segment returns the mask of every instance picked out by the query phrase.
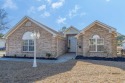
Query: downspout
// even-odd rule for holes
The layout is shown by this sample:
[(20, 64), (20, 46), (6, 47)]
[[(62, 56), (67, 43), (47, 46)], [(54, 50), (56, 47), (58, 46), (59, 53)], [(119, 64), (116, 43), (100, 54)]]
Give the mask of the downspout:
[(83, 56), (85, 56), (84, 47), (84, 38), (83, 36), (82, 43), (82, 48), (83, 54), (82, 52)]
[(78, 44), (77, 41), (78, 43), (77, 39), (79, 38), (76, 38), (76, 57), (77, 55), (77, 50), (78, 52), (77, 47), (78, 47), (77, 44)]
[(58, 47), (59, 49), (58, 44), (58, 37), (57, 39), (57, 53), (56, 58), (59, 56), (58, 53), (59, 55), (58, 50), (59, 52)]
[[(58, 54), (58, 43), (57, 45), (58, 42), (55, 41), (59, 41), (58, 40), (57, 35), (53, 35), (53, 37), (52, 41), (53, 39), (52, 43), (53, 41), (52, 45), (55, 45), (56, 45), (57, 48), (56, 48), (54, 49), (55, 55), (54, 57), (57, 58)], [(56, 42), (57, 43), (53, 43), (55, 42)], [(53, 46), (52, 47), (53, 50)], [(57, 40), (56, 39), (57, 37)], [(56, 51), (57, 51), (57, 52), (56, 53)]]
[(8, 39), (6, 37), (5, 40), (5, 49), (6, 53), (5, 51), (5, 56), (7, 56), (7, 52), (9, 51), (8, 47), (9, 49), (8, 45), (9, 47), (8, 43)]

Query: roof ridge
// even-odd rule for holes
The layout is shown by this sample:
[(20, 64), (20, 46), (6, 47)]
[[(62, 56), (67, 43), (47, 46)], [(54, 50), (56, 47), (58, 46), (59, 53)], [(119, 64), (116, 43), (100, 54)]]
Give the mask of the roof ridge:
[(109, 25), (98, 20), (93, 21), (96, 22), (108, 27), (116, 30), (115, 28)]
[(72, 28), (80, 32), (80, 30), (79, 30), (75, 27), (71, 25), (71, 26), (66, 29), (65, 31), (70, 30), (68, 29)]
[(58, 32), (54, 30), (43, 24), (35, 20), (28, 16), (24, 16), (21, 20), (12, 27), (6, 34), (5, 36), (4, 34), (4, 38), (8, 37), (9, 34), (10, 36), (11, 32), (12, 34), (14, 30), (19, 26), (21, 26), (19, 25), (23, 23), (22, 22), (26, 20), (31, 20), (29, 21), (33, 22), (42, 28), (43, 28), (55, 36), (59, 35), (60, 36), (61, 36)]
[(31, 18), (32, 17), (27, 16), (28, 18), (34, 21), (47, 28), (58, 33), (56, 30), (54, 30), (51, 28), (47, 26), (36, 20)]

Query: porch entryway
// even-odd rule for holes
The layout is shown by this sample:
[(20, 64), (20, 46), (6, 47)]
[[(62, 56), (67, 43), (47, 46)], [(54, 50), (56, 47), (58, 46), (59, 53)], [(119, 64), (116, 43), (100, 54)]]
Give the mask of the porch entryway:
[(76, 38), (73, 36), (68, 36), (68, 52), (72, 53), (76, 52), (76, 48), (77, 42)]

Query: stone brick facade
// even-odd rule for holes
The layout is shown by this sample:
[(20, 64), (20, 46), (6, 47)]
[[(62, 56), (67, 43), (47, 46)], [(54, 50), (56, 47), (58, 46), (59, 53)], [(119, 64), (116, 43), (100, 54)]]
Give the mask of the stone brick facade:
[(58, 38), (57, 40), (58, 44), (58, 46), (57, 53), (58, 51), (57, 55), (62, 55), (66, 53), (66, 39), (62, 38)]
[[(18, 56), (22, 56), (26, 55), (28, 57), (33, 57), (33, 52), (23, 52), (22, 49), (23, 40), (22, 39), (24, 33), (29, 31), (30, 32), (39, 31), (40, 35), (40, 37), (41, 38), (37, 39), (36, 43), (37, 41), (36, 46), (37, 48), (36, 49), (37, 57), (46, 57), (46, 53), (50, 53), (54, 56), (51, 57), (56, 57), (61, 55), (65, 53), (65, 48), (64, 50), (65, 46), (64, 48), (65, 40), (63, 38), (61, 39), (57, 37), (54, 37), (52, 34), (45, 30), (41, 27), (32, 22), (31, 21), (31, 26), (29, 27), (30, 26), (25, 26), (25, 24), (27, 21), (23, 24), (24, 25), (19, 26), (12, 34), (7, 37), (6, 42), (6, 55), (8, 56), (12, 56), (16, 55)], [(58, 39), (59, 41), (59, 46), (58, 47), (57, 41)], [(59, 49), (59, 50), (57, 50), (57, 46)], [(58, 55), (57, 56), (57, 51), (58, 51)]]
[[(40, 38), (36, 40), (36, 49), (37, 57), (46, 57), (46, 53), (50, 53), (53, 55), (50, 57), (54, 57), (55, 58), (62, 55), (67, 52), (69, 52), (68, 49), (69, 48), (68, 45), (70, 45), (68, 41), (68, 37), (72, 36), (74, 37), (76, 33), (77, 41), (77, 46), (76, 43), (71, 45), (73, 45), (76, 48), (75, 51), (77, 55), (89, 56), (108, 57), (116, 57), (117, 55), (116, 32), (112, 29), (108, 27), (110, 26), (105, 26), (103, 23), (102, 26), (97, 23), (96, 23), (92, 26), (83, 31), (82, 30), (79, 34), (79, 30), (78, 30), (73, 27), (71, 27), (65, 31), (63, 35), (62, 35), (55, 31), (47, 27), (45, 29), (45, 26), (40, 26), (38, 22), (34, 21), (34, 20), (27, 17), (19, 24), (21, 25), (16, 26), (14, 30), (13, 28), (6, 37), (6, 55), (9, 56), (14, 56), (14, 55), (18, 56), (22, 56), (26, 55), (28, 57), (33, 57), (34, 53), (35, 52), (26, 52), (22, 51), (23, 44), (23, 40), (22, 38), (24, 34), (24, 33), (29, 32), (34, 32), (34, 29), (37, 33), (39, 30), (40, 36)], [(90, 40), (94, 35), (99, 35), (101, 39), (102, 37), (104, 40), (104, 51), (102, 52), (90, 52), (89, 44)], [(26, 27), (26, 23), (28, 23), (27, 25), (31, 25)], [(50, 32), (51, 31), (53, 32)], [(76, 39), (75, 40), (76, 42)]]
[[(116, 52), (117, 48), (116, 50), (117, 45), (116, 42), (116, 38), (114, 34), (112, 33), (114, 32), (111, 32), (107, 29), (103, 27), (96, 24), (96, 25), (93, 26), (87, 30), (81, 35), (78, 37), (78, 44), (77, 49), (78, 55), (88, 56), (92, 57), (90, 56), (106, 57), (116, 57), (117, 53), (116, 54), (117, 50)], [(98, 35), (102, 38), (104, 38), (104, 52), (90, 52), (89, 49), (89, 39), (93, 37), (93, 35)], [(81, 48), (78, 47), (81, 46)]]

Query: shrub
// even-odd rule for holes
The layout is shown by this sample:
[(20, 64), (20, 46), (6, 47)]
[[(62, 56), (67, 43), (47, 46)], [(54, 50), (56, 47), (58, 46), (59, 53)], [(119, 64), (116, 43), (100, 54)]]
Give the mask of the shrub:
[(15, 57), (17, 57), (16, 53), (14, 56)]
[(24, 54), (24, 57), (26, 57), (26, 54)]
[(79, 48), (82, 48), (80, 45)]
[(53, 55), (51, 53), (46, 53), (47, 58), (49, 58)]
[(70, 49), (70, 47), (67, 48)]
[(3, 57), (5, 57), (5, 54), (3, 54)]

